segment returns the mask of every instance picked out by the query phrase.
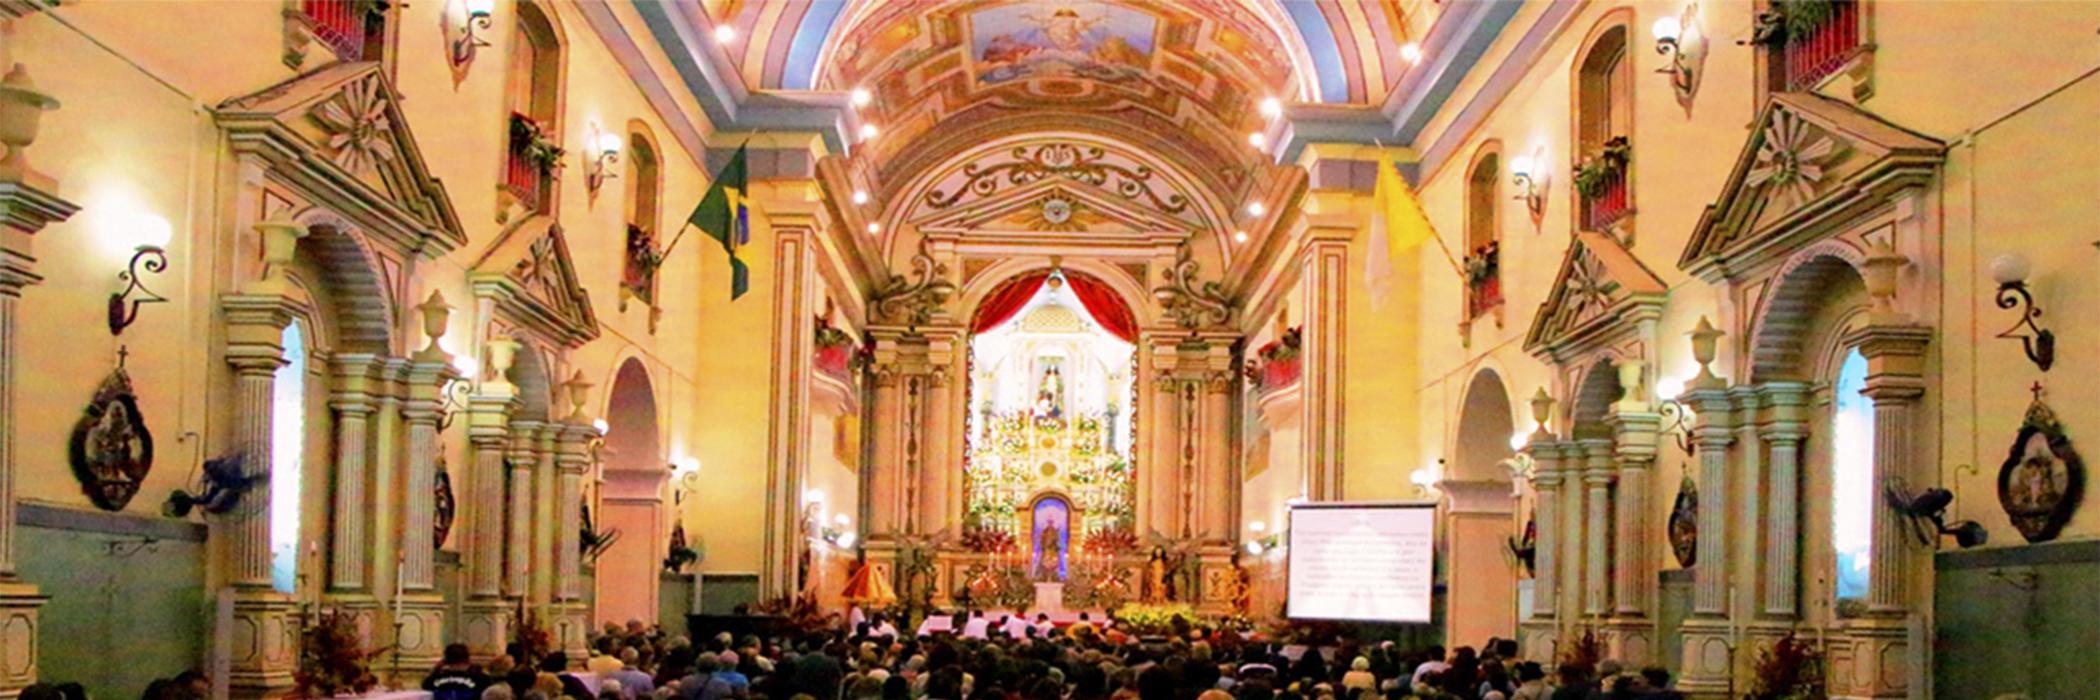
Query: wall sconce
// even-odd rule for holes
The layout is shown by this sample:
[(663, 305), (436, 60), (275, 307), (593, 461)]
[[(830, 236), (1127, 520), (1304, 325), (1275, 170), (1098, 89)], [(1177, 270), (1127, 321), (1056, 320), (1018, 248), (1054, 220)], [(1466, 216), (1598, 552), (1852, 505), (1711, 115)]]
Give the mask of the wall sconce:
[(491, 45), (478, 33), (492, 28), (492, 16), (495, 0), (465, 0), (465, 4), (467, 16), (465, 21), (458, 29), (459, 36), (453, 40), (449, 56), (452, 67), (458, 69), (472, 62), (479, 48)]
[(1995, 301), (2000, 309), (2020, 310), (2018, 321), (2010, 328), (1995, 337), (2002, 338), (2016, 338), (2021, 340), (2027, 357), (2046, 373), (2053, 365), (2055, 340), (2053, 332), (2040, 327), (2035, 321), (2044, 314), (2035, 305), (2026, 281), (2031, 271), (2031, 264), (2024, 255), (2014, 252), (1998, 256), (1991, 262), (1991, 274), (1999, 286)]
[(596, 133), (592, 141), (593, 151), (587, 155), (586, 182), (588, 191), (595, 195), (605, 180), (617, 177), (615, 173), (610, 172), (610, 166), (616, 163), (623, 145), (621, 137), (616, 133)]
[(1414, 471), (1410, 476), (1410, 480), (1416, 489), (1416, 495), (1423, 497), (1435, 497), (1438, 492), (1437, 488), (1441, 481), (1445, 460), (1439, 458), (1434, 464)]
[(1696, 424), (1696, 412), (1682, 402), (1681, 397), (1685, 390), (1685, 382), (1675, 379), (1663, 379), (1658, 381), (1655, 388), (1657, 405), (1656, 412), (1662, 419), (1659, 432), (1673, 437), (1680, 449), (1688, 455), (1696, 454), (1696, 447), (1691, 441), (1689, 432)]
[(1524, 202), (1535, 224), (1542, 220), (1549, 182), (1548, 173), (1537, 170), (1547, 162), (1540, 151), (1531, 156), (1519, 156), (1512, 158), (1509, 165), (1512, 173), (1513, 186), (1519, 191), (1515, 198)]
[(139, 305), (147, 303), (160, 303), (168, 300), (143, 286), (142, 273), (158, 274), (165, 271), (168, 263), (164, 248), (172, 240), (172, 229), (166, 220), (158, 216), (142, 215), (130, 224), (136, 228), (138, 243), (125, 271), (118, 273), (118, 280), (124, 284), (124, 288), (109, 297), (107, 311), (107, 325), (114, 337), (137, 320)]
[(1706, 52), (1706, 44), (1703, 34), (1697, 30), (1697, 5), (1693, 4), (1685, 7), (1681, 17), (1661, 17), (1651, 26), (1658, 54), (1667, 57), (1668, 63), (1655, 71), (1670, 76), (1673, 89), (1681, 106), (1688, 110), (1698, 86), (1698, 73)]

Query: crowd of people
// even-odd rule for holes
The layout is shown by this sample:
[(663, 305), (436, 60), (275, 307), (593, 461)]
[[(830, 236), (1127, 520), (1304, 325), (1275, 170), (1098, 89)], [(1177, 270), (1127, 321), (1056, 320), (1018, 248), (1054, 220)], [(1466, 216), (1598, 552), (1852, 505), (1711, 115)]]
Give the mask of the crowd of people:
[(423, 685), (441, 700), (1680, 700), (1667, 671), (1653, 667), (1630, 673), (1615, 662), (1559, 664), (1550, 676), (1538, 661), (1523, 658), (1513, 640), (1492, 640), (1482, 648), (1400, 650), (1394, 643), (1341, 642), (1320, 648), (1264, 642), (1178, 620), (1171, 635), (1127, 635), (1111, 622), (1088, 619), (1058, 626), (1041, 614), (1032, 619), (972, 611), (918, 626), (913, 635), (899, 635), (895, 623), (878, 614), (840, 630), (765, 638), (721, 633), (695, 641), (633, 622), (592, 635), (590, 657), (575, 674), (567, 654), (556, 652), (521, 664), (509, 654), (482, 668), (471, 663), (465, 647), (453, 646)]

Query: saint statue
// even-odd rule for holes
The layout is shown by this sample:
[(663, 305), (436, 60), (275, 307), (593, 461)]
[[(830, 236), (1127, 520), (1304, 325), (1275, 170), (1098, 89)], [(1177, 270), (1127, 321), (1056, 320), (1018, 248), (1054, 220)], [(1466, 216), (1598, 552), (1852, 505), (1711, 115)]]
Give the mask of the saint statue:
[(1061, 531), (1056, 525), (1052, 524), (1040, 529), (1037, 546), (1038, 558), (1036, 576), (1038, 580), (1056, 580), (1060, 578), (1060, 564), (1062, 560), (1062, 542)]
[(1144, 588), (1145, 602), (1152, 604), (1166, 603), (1170, 598), (1167, 589), (1165, 557), (1163, 550), (1155, 547), (1146, 566), (1146, 576)]
[(1061, 418), (1064, 399), (1063, 384), (1058, 366), (1052, 364), (1045, 371), (1038, 393), (1035, 410), (1036, 416), (1056, 419)]

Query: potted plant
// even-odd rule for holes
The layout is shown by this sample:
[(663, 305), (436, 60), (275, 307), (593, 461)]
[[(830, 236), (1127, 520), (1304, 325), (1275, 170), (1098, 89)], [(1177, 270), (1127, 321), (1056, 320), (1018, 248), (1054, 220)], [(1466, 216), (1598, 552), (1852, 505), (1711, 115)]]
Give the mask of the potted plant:
[(1751, 42), (1771, 48), (1783, 47), (1790, 39), (1809, 36), (1831, 19), (1835, 13), (1835, 0), (1770, 0), (1765, 12), (1760, 13), (1755, 22)]
[(1824, 658), (1822, 651), (1809, 642), (1791, 634), (1779, 640), (1769, 649), (1759, 652), (1753, 671), (1749, 692), (1744, 695), (1744, 700), (1826, 700), (1828, 694), (1823, 674)]
[(320, 613), (313, 625), (303, 630), (298, 670), (293, 674), (296, 684), (294, 698), (330, 698), (342, 695), (363, 694), (377, 685), (377, 678), (369, 669), (369, 660), (379, 652), (364, 650), (360, 642), (355, 619), (349, 615), (330, 611)]
[(545, 130), (533, 119), (522, 114), (512, 113), (510, 135), (513, 149), (542, 172), (550, 172), (560, 167), (566, 151), (549, 138)]
[(1597, 155), (1584, 159), (1575, 166), (1573, 176), (1576, 189), (1585, 199), (1594, 199), (1603, 194), (1613, 180), (1624, 173), (1630, 161), (1630, 146), (1627, 137), (1619, 136), (1606, 141)]
[(1288, 386), (1298, 381), (1301, 375), (1302, 326), (1290, 328), (1283, 332), (1278, 339), (1263, 346), (1256, 352), (1261, 361), (1260, 387), (1266, 391)]

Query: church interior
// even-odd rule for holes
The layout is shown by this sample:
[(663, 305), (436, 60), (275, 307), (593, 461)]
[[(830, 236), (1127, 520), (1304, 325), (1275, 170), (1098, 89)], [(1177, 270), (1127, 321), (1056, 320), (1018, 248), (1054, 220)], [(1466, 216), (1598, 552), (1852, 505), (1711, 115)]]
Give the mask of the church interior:
[[(1162, 629), (1313, 653), (1352, 645), (1496, 649), (1553, 671), (1595, 662), (1665, 670), (1676, 698), (2079, 698), (2099, 684), (2100, 534), (2080, 456), (2100, 384), (2054, 383), (2100, 369), (2100, 329), (2075, 322), (2100, 295), (2100, 138), (2100, 1), (2042, 0), (0, 0), (0, 697), (165, 700), (157, 680), (191, 672), (198, 699), (344, 696), (431, 700), (419, 684), (459, 646), (477, 665), (533, 648), (596, 674), (608, 625), (704, 642), (726, 623), (844, 630), (869, 617), (948, 642), (974, 609), (1153, 638)], [(1299, 563), (1303, 518), (1325, 507), (1378, 504), (1429, 514), (1421, 618), (1342, 623), (1308, 614), (1297, 591), (1337, 565)], [(1798, 695), (1754, 690), (1786, 659), (1814, 672)], [(346, 648), (366, 682), (313, 690)]]

